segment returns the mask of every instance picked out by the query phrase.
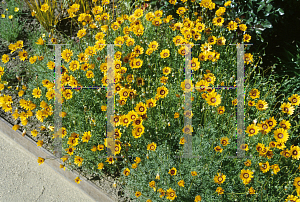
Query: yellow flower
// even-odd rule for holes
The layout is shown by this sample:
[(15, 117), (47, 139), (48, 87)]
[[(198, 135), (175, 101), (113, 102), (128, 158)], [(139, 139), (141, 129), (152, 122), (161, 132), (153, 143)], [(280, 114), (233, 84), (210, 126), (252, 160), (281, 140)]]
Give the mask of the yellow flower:
[(212, 2), (211, 0), (202, 0), (200, 4), (201, 7), (209, 8), (211, 6)]
[(228, 145), (229, 143), (229, 139), (226, 137), (222, 137), (220, 140), (221, 144), (224, 146)]
[[(9, 56), (6, 54), (5, 53), (2, 57), (2, 61), (3, 63), (7, 63), (9, 60)], [(2, 73), (1, 70), (1, 66), (0, 68), (0, 76), (4, 74), (1, 74)]]
[(214, 182), (219, 184), (219, 185), (223, 183), (224, 183), (225, 179), (226, 179), (226, 175), (223, 175), (223, 173), (221, 174), (222, 173), (217, 173), (217, 174), (214, 178)]
[(292, 96), (287, 99), (291, 102), (292, 105), (298, 106), (300, 103), (300, 96), (297, 94), (293, 94)]
[(294, 112), (295, 109), (292, 105), (291, 107), (291, 103), (283, 103), (280, 107), (282, 111), (283, 112), (289, 114), (287, 115), (292, 115)]
[(74, 181), (75, 181), (78, 185), (81, 181), (79, 177), (76, 177)]
[(89, 55), (87, 56), (92, 56), (96, 54), (96, 48), (93, 46), (88, 46), (85, 50), (85, 54)]
[(99, 163), (98, 166), (97, 170), (98, 169), (103, 169), (104, 165), (103, 163)]
[(197, 172), (195, 171), (191, 171), (191, 175), (193, 176), (197, 176)]
[(243, 150), (248, 151), (249, 150), (248, 145), (249, 144), (241, 144), (240, 149)]
[(197, 195), (195, 198), (194, 202), (200, 202), (202, 199), (200, 195)]
[(86, 34), (86, 29), (82, 29), (78, 31), (77, 36), (77, 37), (81, 38), (85, 36)]
[(224, 4), (225, 8), (226, 7), (231, 5), (231, 1), (226, 1)]
[(168, 173), (169, 174), (172, 176), (176, 175), (177, 171), (177, 169), (173, 167), (173, 168), (170, 169)]
[(177, 14), (182, 15), (188, 10), (184, 7), (179, 7), (176, 11)]
[(244, 63), (247, 63), (248, 64), (253, 62), (253, 55), (250, 53), (246, 53), (244, 56), (245, 60), (244, 58)]
[(217, 147), (214, 147), (214, 149), (217, 153), (218, 152), (222, 153), (223, 149), (219, 146), (215, 146)]
[(5, 18), (5, 15), (3, 14), (0, 15), (2, 16), (0, 17)]
[(260, 93), (258, 89), (252, 89), (249, 93), (249, 94), (252, 99), (259, 98), (260, 97)]
[(36, 43), (36, 44), (40, 45), (44, 45), (44, 41), (41, 36)]
[(38, 132), (36, 129), (32, 131), (31, 130), (31, 135), (35, 137), (37, 136)]
[(38, 160), (37, 160), (39, 164), (40, 165), (44, 163), (45, 159), (40, 157), (38, 157)]
[(90, 140), (91, 136), (92, 136), (90, 131), (86, 132), (85, 131), (82, 138), (82, 142), (88, 142)]
[(94, 73), (91, 71), (87, 71), (86, 76), (88, 78), (94, 78)]
[(141, 102), (137, 104), (135, 108), (134, 108), (136, 112), (140, 115), (143, 115), (147, 113), (147, 108), (146, 104), (145, 104)]
[(292, 145), (290, 151), (293, 159), (295, 159), (299, 160), (300, 156), (300, 150), (299, 146), (296, 146)]
[(177, 196), (175, 192), (176, 191), (170, 188), (167, 190), (166, 196), (167, 194), (167, 197), (165, 198), (172, 200), (174, 200)]
[(73, 57), (73, 51), (69, 49), (65, 49), (61, 54), (61, 57), (67, 62), (69, 62), (71, 58), (72, 55)]
[(251, 160), (248, 159), (245, 163), (244, 161), (245, 166), (246, 166), (250, 167), (251, 165)]
[(217, 110), (218, 110), (218, 114), (222, 115), (222, 113), (223, 115), (225, 111), (225, 107), (223, 106), (219, 106)]
[(71, 99), (72, 97), (73, 91), (72, 93), (71, 89), (66, 89), (65, 91), (64, 89), (63, 96), (67, 99)]
[(166, 87), (162, 86), (160, 87), (158, 87), (157, 90), (157, 94), (156, 95), (160, 98), (165, 98), (167, 95), (169, 91)]
[(281, 128), (286, 129), (284, 130), (288, 130), (289, 129), (291, 125), (289, 121), (283, 120), (279, 123), (279, 124)]
[(246, 31), (247, 30), (247, 26), (245, 24), (241, 24), (240, 23), (239, 28), (241, 31)]
[(24, 60), (28, 58), (28, 54), (26, 50), (21, 50), (23, 51), (19, 51), (19, 56), (20, 60), (24, 61)]
[(66, 167), (64, 165), (60, 164), (60, 168), (63, 168), (65, 172)]
[(66, 155), (61, 158), (64, 163), (68, 158), (68, 155)]
[(237, 28), (237, 23), (233, 21), (231, 21), (229, 22), (227, 27), (229, 31), (236, 30)]
[(268, 172), (270, 168), (268, 160), (266, 163), (259, 163), (260, 169), (263, 173), (264, 173)]
[(74, 163), (78, 165), (79, 166), (81, 166), (84, 159), (82, 157), (76, 156), (75, 155)]
[(11, 15), (10, 14), (9, 19), (12, 19), (14, 17)]
[(41, 147), (43, 144), (43, 140), (38, 140), (37, 145), (37, 146)]
[(250, 187), (249, 190), (249, 194), (255, 194), (255, 189), (254, 191), (253, 187)]
[(258, 134), (259, 130), (259, 127), (254, 124), (252, 124), (248, 126), (245, 132), (249, 134), (249, 137), (253, 136), (257, 134)]
[(205, 43), (201, 45), (201, 51), (205, 53), (211, 50), (212, 50), (212, 46), (208, 43)]
[(255, 177), (253, 176), (253, 172), (247, 169), (248, 170), (243, 170), (245, 169), (241, 170), (241, 172), (240, 177), (245, 185), (249, 184), (251, 180), (251, 178)]
[(127, 176), (130, 174), (130, 169), (128, 168), (126, 168), (123, 172), (124, 175)]
[(33, 90), (32, 94), (34, 98), (40, 98), (42, 95), (42, 91), (38, 88), (40, 87), (33, 89)]
[(181, 87), (184, 92), (186, 91), (187, 92), (191, 92), (192, 91), (194, 87), (191, 80), (186, 80), (182, 82), (181, 83)]
[(244, 42), (250, 42), (251, 38), (252, 37), (248, 34), (244, 34), (246, 35), (243, 35), (243, 38)]
[(166, 49), (162, 50), (162, 52), (160, 54), (161, 58), (166, 58), (170, 56), (170, 51), (167, 49)]
[(152, 143), (147, 145), (147, 150), (155, 151), (157, 146), (156, 143), (152, 142)]
[(35, 57), (30, 57), (29, 60), (30, 63), (32, 64), (36, 62), (37, 58), (37, 56), (33, 56)]
[(19, 125), (15, 125), (11, 128), (16, 131), (17, 130), (21, 127)]
[(221, 102), (221, 95), (218, 95), (217, 92), (213, 92), (209, 94), (205, 100), (206, 100), (208, 104), (212, 106), (216, 106), (220, 104)]
[(226, 41), (227, 40), (223, 37), (221, 37), (217, 39), (217, 45), (222, 46), (220, 45), (225, 45)]
[(300, 177), (296, 177), (294, 180), (294, 183), (293, 184), (297, 189), (300, 188)]
[(178, 183), (178, 184), (180, 187), (184, 187), (185, 182), (183, 181), (185, 180), (180, 180)]
[(256, 105), (256, 108), (260, 111), (266, 110), (268, 107), (268, 103), (262, 100), (259, 100)]
[(19, 8), (17, 7), (15, 7), (14, 11), (17, 12), (19, 11)]
[(224, 190), (220, 187), (219, 186), (216, 190), (216, 192), (219, 194), (217, 195), (221, 194), (224, 194)]
[(141, 196), (143, 194), (141, 192), (137, 191), (135, 194), (135, 195), (137, 198)]
[(42, 5), (41, 8), (42, 13), (43, 12), (47, 12), (47, 11), (49, 8), (48, 4), (46, 3)]
[(169, 0), (169, 3), (175, 5), (177, 1), (178, 0)]
[(280, 170), (279, 165), (277, 164), (275, 164), (270, 167), (272, 168), (275, 175), (277, 175), (277, 174)]

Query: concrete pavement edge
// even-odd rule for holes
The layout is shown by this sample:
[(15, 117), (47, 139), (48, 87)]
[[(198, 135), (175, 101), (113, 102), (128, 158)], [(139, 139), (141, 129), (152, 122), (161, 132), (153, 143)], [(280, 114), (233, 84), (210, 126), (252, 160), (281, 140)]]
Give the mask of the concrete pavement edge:
[(0, 116), (0, 131), (6, 135), (5, 139), (13, 141), (35, 156), (37, 160), (38, 157), (47, 158), (51, 157), (51, 160), (47, 159), (44, 163), (51, 167), (54, 171), (62, 176), (68, 181), (72, 184), (76, 186), (93, 199), (98, 202), (113, 202), (116, 200), (109, 196), (105, 193), (98, 187), (91, 182), (86, 179), (85, 177), (80, 175), (81, 182), (78, 185), (74, 180), (79, 174), (78, 172), (74, 171), (60, 169), (60, 164), (63, 164), (62, 160), (57, 158), (51, 153), (45, 149), (41, 147), (37, 147), (36, 143), (31, 139), (25, 135), (24, 138), (19, 130), (15, 131), (11, 128), (14, 126), (1, 117)]

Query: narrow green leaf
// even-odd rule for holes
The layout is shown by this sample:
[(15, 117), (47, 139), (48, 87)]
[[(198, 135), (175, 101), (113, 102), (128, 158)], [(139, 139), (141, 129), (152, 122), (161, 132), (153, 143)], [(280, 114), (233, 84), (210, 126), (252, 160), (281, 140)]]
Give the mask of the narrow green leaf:
[(263, 4), (259, 6), (257, 11), (258, 13), (261, 9), (262, 11), (262, 8), (266, 5)]
[(271, 4), (268, 4), (266, 10), (268, 12), (270, 12), (273, 7)]
[(284, 15), (284, 10), (280, 8), (276, 11), (278, 11), (280, 15)]
[(267, 20), (265, 21), (264, 21), (261, 25), (266, 28), (272, 28), (273, 27), (271, 23)]

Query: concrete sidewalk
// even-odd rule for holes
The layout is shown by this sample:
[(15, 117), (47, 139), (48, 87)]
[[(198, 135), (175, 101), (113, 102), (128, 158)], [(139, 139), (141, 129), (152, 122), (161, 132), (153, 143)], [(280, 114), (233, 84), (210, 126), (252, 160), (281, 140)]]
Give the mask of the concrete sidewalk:
[(46, 160), (43, 164), (39, 165), (37, 161), (38, 157), (54, 156), (43, 148), (38, 148), (34, 142), (28, 137), (22, 137), (21, 132), (12, 130), (11, 125), (0, 117), (0, 202), (25, 201), (25, 202), (44, 201), (63, 201), (67, 202), (70, 201), (91, 202), (95, 201), (106, 202), (113, 202), (113, 200), (104, 193), (98, 190), (96, 186), (91, 183), (80, 176), (81, 181), (79, 185), (73, 180), (77, 177), (76, 173), (67, 170), (59, 169), (59, 160)]

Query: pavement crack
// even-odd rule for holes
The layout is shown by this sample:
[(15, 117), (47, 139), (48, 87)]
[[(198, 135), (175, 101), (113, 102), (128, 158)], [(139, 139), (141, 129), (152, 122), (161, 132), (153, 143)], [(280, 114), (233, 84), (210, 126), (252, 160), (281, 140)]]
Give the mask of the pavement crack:
[(43, 185), (42, 193), (40, 195), (36, 200), (37, 202), (39, 199), (42, 195), (44, 193), (45, 187)]

